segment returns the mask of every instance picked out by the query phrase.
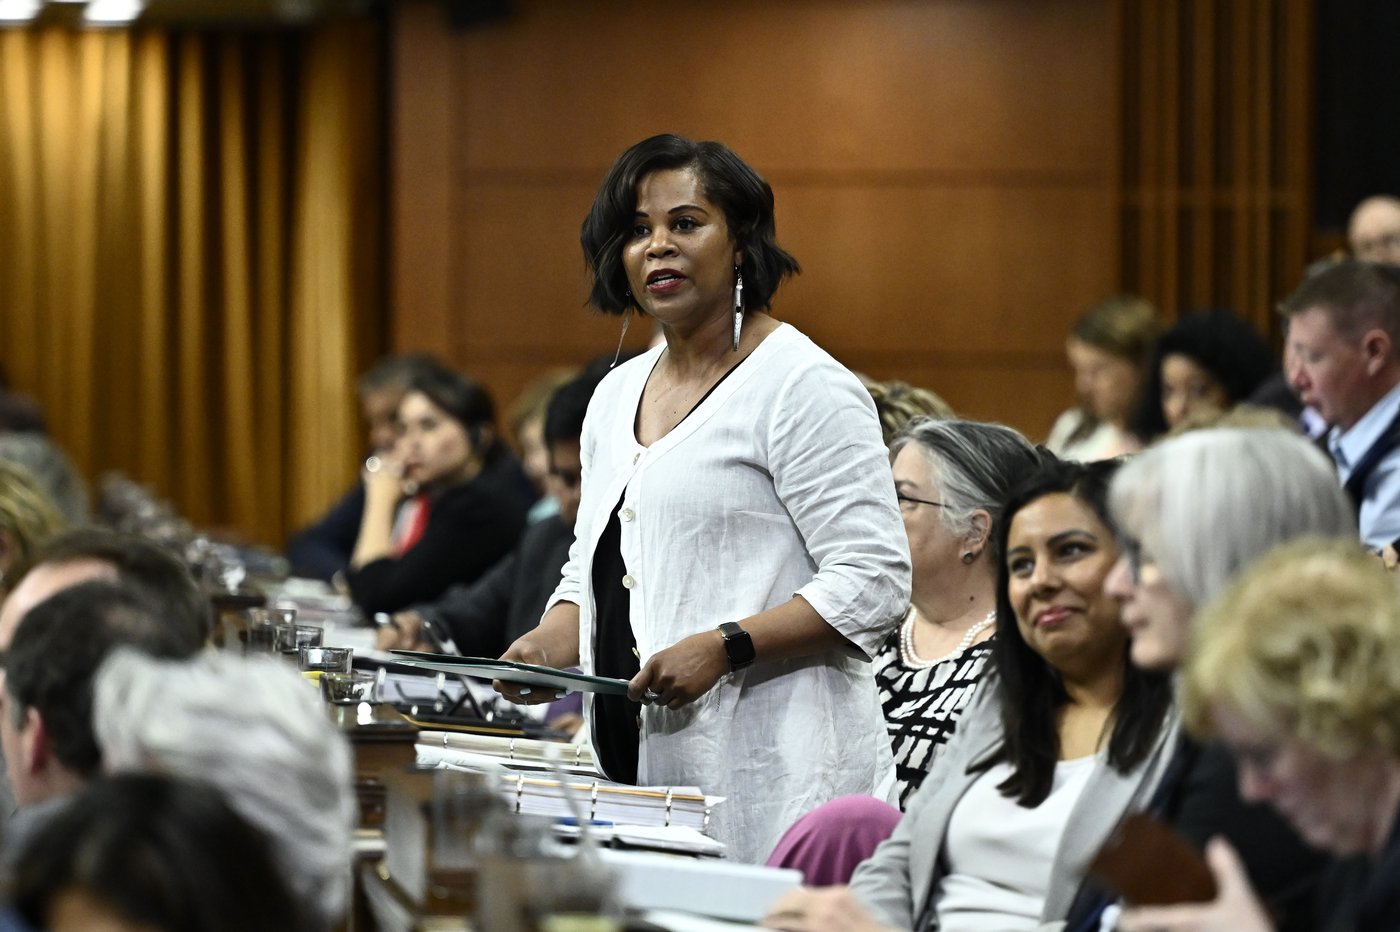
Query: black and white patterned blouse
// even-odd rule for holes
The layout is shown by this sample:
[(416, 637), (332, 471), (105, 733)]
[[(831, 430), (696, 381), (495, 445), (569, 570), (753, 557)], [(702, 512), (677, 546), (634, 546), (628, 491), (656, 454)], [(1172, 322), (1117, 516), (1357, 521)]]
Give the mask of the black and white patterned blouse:
[(926, 666), (906, 664), (901, 648), (902, 622), (890, 635), (874, 659), (874, 671), (894, 756), (899, 794), (899, 806), (902, 811), (955, 730), (957, 720), (977, 687), (990, 656), (992, 639), (986, 639), (960, 652)]

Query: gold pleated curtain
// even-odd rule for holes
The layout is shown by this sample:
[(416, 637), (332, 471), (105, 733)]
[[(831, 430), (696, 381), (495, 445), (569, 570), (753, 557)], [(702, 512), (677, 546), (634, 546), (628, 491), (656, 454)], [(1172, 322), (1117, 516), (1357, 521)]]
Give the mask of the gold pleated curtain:
[(90, 479), (114, 468), (151, 485), (199, 526), (232, 528), (253, 540), (276, 544), (353, 482), (360, 440), (352, 382), (375, 337), (382, 292), (380, 221), (382, 164), (378, 99), (379, 41), (373, 24), (347, 21), (306, 32), (208, 34), (50, 29), (0, 31), (0, 360), (16, 387), (39, 399), (55, 436)]

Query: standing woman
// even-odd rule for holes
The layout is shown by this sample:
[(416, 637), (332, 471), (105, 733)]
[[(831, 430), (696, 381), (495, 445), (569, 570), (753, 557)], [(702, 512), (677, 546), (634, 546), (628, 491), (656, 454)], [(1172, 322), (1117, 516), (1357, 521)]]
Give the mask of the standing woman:
[(452, 584), (472, 582), (513, 549), (523, 530), (529, 503), (529, 487), (516, 461), (496, 436), (492, 399), (479, 384), (443, 368), (437, 366), (414, 377), (397, 410), (398, 438), (392, 451), (368, 460), (364, 475), (365, 507), (346, 579), (353, 598), (366, 614), (398, 611), (410, 605), (434, 600)]
[[(504, 657), (631, 679), (628, 699), (592, 696), (585, 708), (594, 745), (609, 778), (646, 784), (693, 784), (727, 797), (710, 826), (737, 860), (760, 860), (795, 817), (839, 794), (888, 792), (892, 765), (869, 661), (910, 597), (909, 557), (879, 428), (869, 395), (858, 380), (802, 334), (765, 313), (780, 280), (798, 270), (796, 261), (776, 245), (772, 189), (724, 145), (662, 134), (633, 145), (610, 168), (581, 231), (584, 255), (595, 278), (590, 301), (605, 313), (645, 313), (661, 327), (665, 342), (611, 372), (592, 398), (582, 440), (583, 487), (574, 548), (563, 579), (537, 629), (514, 642)], [(497, 688), (516, 701), (545, 702), (551, 695), (498, 682)]]

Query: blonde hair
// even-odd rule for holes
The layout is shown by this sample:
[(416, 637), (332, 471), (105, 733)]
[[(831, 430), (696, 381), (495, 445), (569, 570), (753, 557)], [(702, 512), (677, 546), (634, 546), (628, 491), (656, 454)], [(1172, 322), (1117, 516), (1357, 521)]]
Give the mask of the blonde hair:
[(9, 536), (12, 549), (11, 564), (4, 569), (0, 587), (11, 586), (31, 568), (40, 547), (47, 539), (65, 528), (65, 520), (32, 473), (24, 467), (12, 461), (0, 459), (0, 532)]
[(1131, 295), (1118, 295), (1103, 300), (1089, 307), (1072, 327), (1070, 335), (1084, 343), (1123, 358), (1144, 371), (1147, 367), (1157, 340), (1163, 329), (1156, 307), (1145, 298)]
[(952, 407), (936, 393), (930, 390), (912, 386), (901, 380), (878, 381), (862, 374), (856, 374), (872, 397), (880, 423), (884, 442), (888, 448), (892, 442), (911, 421), (919, 417), (932, 417), (940, 419), (951, 419), (955, 417)]
[(1242, 402), (1223, 411), (1207, 409), (1191, 412), (1165, 435), (1171, 437), (1197, 430), (1216, 428), (1248, 428), (1285, 430), (1301, 436), (1303, 432), (1300, 423), (1277, 408)]
[(1215, 732), (1214, 709), (1223, 705), (1262, 732), (1280, 740), (1295, 739), (1332, 760), (1348, 760), (1372, 750), (1400, 756), (1400, 590), (1376, 557), (1355, 543), (1307, 537), (1277, 548), (1252, 567), (1198, 618), (1185, 668), (1182, 697), (1185, 722), (1192, 730), (1208, 736)]

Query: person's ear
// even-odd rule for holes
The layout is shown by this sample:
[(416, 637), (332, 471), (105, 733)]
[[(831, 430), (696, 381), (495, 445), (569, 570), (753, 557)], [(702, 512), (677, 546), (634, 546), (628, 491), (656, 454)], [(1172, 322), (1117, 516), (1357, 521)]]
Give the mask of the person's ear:
[(734, 252), (733, 264), (737, 268), (743, 265), (745, 257), (745, 250), (737, 246)]
[(979, 557), (987, 546), (990, 538), (992, 519), (990, 513), (984, 509), (974, 509), (969, 516), (970, 527), (966, 539), (965, 550)]
[(1365, 370), (1367, 375), (1374, 376), (1389, 366), (1394, 364), (1393, 355), (1394, 349), (1390, 336), (1384, 329), (1374, 328), (1365, 333), (1362, 339), (1362, 350), (1365, 360)]
[(31, 706), (25, 709), (23, 723), (20, 731), (21, 767), (23, 772), (31, 775), (40, 773), (47, 767), (52, 756), (52, 751), (43, 720), (38, 710)]

